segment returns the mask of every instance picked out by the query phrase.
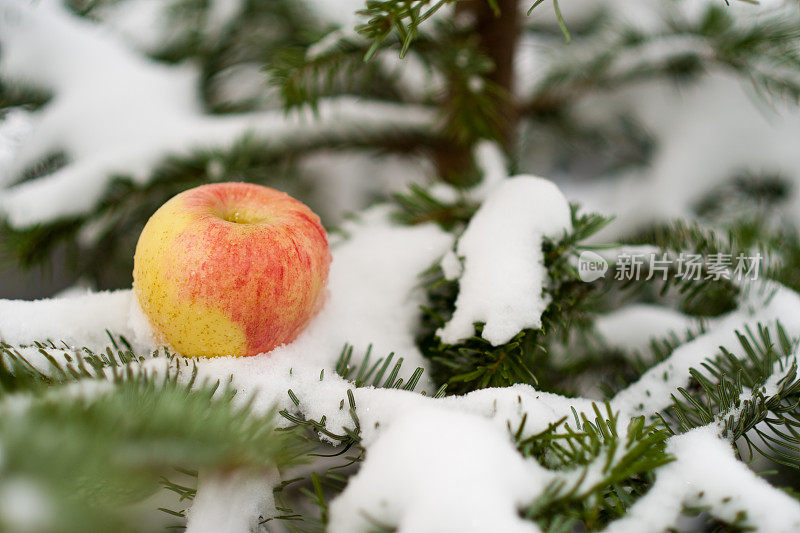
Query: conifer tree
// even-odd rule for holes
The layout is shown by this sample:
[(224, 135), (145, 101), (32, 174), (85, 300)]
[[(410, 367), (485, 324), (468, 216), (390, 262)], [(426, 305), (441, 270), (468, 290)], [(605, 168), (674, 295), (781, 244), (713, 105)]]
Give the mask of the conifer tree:
[[(0, 300), (0, 531), (147, 531), (174, 526), (192, 531), (543, 531), (795, 531), (800, 529), (800, 379), (796, 373), (800, 327), (800, 161), (795, 145), (800, 129), (800, 10), (795, 2), (623, 1), (407, 0), (326, 1), (94, 0), (32, 3), (0, 0), (0, 246), (11, 271), (51, 271), (81, 288), (47, 301)], [(241, 180), (285, 190), (319, 212), (332, 244), (333, 262), (326, 306), (297, 341), (252, 358), (189, 359), (154, 340), (130, 292), (134, 247), (145, 222), (167, 199), (194, 186)]]

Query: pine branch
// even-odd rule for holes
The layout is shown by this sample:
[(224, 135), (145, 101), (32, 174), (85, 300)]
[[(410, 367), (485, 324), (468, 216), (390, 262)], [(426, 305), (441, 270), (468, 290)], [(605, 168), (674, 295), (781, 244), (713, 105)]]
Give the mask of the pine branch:
[[(423, 367), (418, 367), (406, 381), (398, 377), (402, 369), (403, 358), (399, 358), (392, 367), (394, 352), (385, 357), (378, 358), (375, 362), (371, 361), (371, 345), (367, 350), (359, 362), (351, 365), (353, 354), (353, 347), (346, 344), (341, 351), (335, 367), (336, 373), (353, 384), (355, 388), (367, 386), (391, 389), (401, 389), (414, 392), (424, 372)], [(348, 413), (354, 425), (341, 428), (341, 433), (334, 432), (327, 428), (325, 415), (319, 420), (308, 419), (301, 414), (294, 414), (285, 409), (279, 414), (292, 423), (291, 428), (301, 427), (309, 430), (318, 441), (337, 442), (347, 448), (360, 443), (360, 427), (355, 400), (352, 390), (347, 390), (347, 399)], [(300, 408), (300, 400), (290, 388), (288, 395), (296, 407)], [(445, 391), (445, 386), (441, 386), (433, 395), (434, 399), (443, 396)], [(340, 410), (345, 407), (345, 399), (341, 400)], [(324, 370), (320, 375), (320, 381), (324, 380)], [(423, 390), (422, 395), (428, 394)]]
[[(226, 113), (248, 111), (272, 106), (263, 94), (253, 94), (251, 98), (231, 101), (218, 87), (236, 67), (252, 68), (256, 64), (260, 70), (271, 67), (286, 49), (313, 44), (325, 33), (326, 28), (305, 2), (289, 0), (240, 2), (235, 16), (224, 25), (217, 26), (213, 3), (202, 0), (175, 0), (162, 8), (163, 26), (170, 28), (170, 34), (148, 54), (158, 61), (174, 64), (189, 63), (197, 65), (200, 71), (199, 88), (205, 106), (213, 113)], [(102, 17), (102, 10), (115, 2), (107, 0), (69, 0), (68, 7), (77, 15), (88, 18)], [(265, 90), (269, 80), (265, 75), (263, 84)]]
[(436, 265), (425, 274), (424, 284), (427, 295), (427, 302), (424, 307), (417, 343), (425, 357), (431, 359), (435, 380), (448, 385), (448, 392), (458, 394), (489, 387), (503, 387), (518, 383), (528, 383), (544, 389), (562, 392), (567, 383), (562, 379), (564, 375), (549, 362), (550, 345), (566, 342), (568, 334), (574, 328), (588, 327), (587, 305), (598, 286), (580, 280), (576, 269), (569, 261), (579, 253), (580, 242), (601, 229), (610, 220), (598, 215), (578, 215), (577, 206), (572, 206), (573, 231), (557, 242), (546, 242), (544, 246), (545, 262), (550, 280), (548, 291), (551, 301), (542, 317), (542, 329), (524, 329), (506, 344), (494, 346), (481, 337), (482, 324), (476, 324), (474, 336), (458, 344), (452, 345), (442, 343), (435, 334), (452, 316), (458, 291), (458, 282), (445, 279), (440, 268)]
[(718, 424), (722, 436), (734, 442), (743, 438), (752, 457), (754, 451), (782, 465), (797, 468), (800, 450), (800, 381), (797, 374), (796, 339), (790, 339), (779, 323), (773, 332), (759, 323), (755, 332), (747, 328), (744, 333), (736, 332), (744, 357), (737, 357), (723, 347), (720, 355), (708, 360), (701, 369), (690, 368), (692, 378), (688, 387), (678, 389), (679, 396), (673, 395), (673, 405), (660, 415), (670, 432), (676, 433), (711, 424)]
[(594, 404), (595, 418), (591, 420), (586, 414), (574, 412), (574, 429), (565, 418), (550, 425), (546, 431), (521, 439), (526, 421), (524, 417), (515, 435), (518, 447), (523, 456), (535, 458), (545, 467), (555, 471), (556, 475), (542, 495), (529, 505), (525, 512), (525, 518), (535, 520), (544, 531), (565, 529), (571, 531), (579, 525), (588, 530), (599, 529), (615, 518), (622, 516), (638, 497), (645, 493), (653, 483), (653, 471), (674, 459), (665, 451), (665, 442), (670, 433), (652, 424), (647, 426), (643, 416), (631, 420), (623, 434), (619, 433), (621, 423), (618, 414), (614, 414), (607, 404), (605, 414)]
[[(369, 60), (389, 36), (396, 35), (401, 44), (400, 49), (400, 58), (404, 57), (410, 48), (412, 43), (421, 35), (420, 27), (446, 5), (456, 3), (460, 0), (368, 0), (365, 8), (357, 12), (368, 21), (356, 27), (356, 31), (370, 42), (370, 47), (364, 59)], [(503, 14), (500, 6), (501, 0), (477, 0), (487, 5), (494, 17), (499, 17)], [(563, 19), (558, 8), (558, 4), (554, 1), (554, 7), (559, 21), (563, 26)], [(543, 0), (534, 1), (528, 12), (529, 15)], [(508, 5), (506, 9), (516, 9), (517, 5)]]
[[(280, 502), (282, 515), (270, 520), (279, 520), (290, 530), (300, 532), (324, 530), (328, 520), (327, 502), (345, 488), (347, 476), (364, 457), (365, 451), (361, 446), (361, 425), (353, 392), (348, 389), (346, 403), (343, 398), (339, 409), (347, 409), (353, 425), (333, 431), (327, 427), (327, 417), (323, 416), (318, 420), (308, 419), (300, 413), (293, 413), (286, 410), (280, 411), (280, 415), (291, 423), (286, 430), (302, 437), (308, 443), (322, 449), (307, 454), (311, 458), (325, 457), (330, 458), (343, 457), (341, 463), (321, 471), (313, 472), (307, 476), (286, 481), (274, 491)], [(402, 371), (403, 358), (399, 358), (393, 366), (394, 353), (371, 361), (372, 349), (371, 345), (357, 362), (353, 357), (353, 346), (344, 345), (335, 366), (336, 373), (357, 388), (370, 387), (415, 391), (424, 371), (421, 367), (417, 368), (406, 381), (398, 377)], [(309, 502), (316, 511), (316, 517), (296, 511), (306, 507)], [(300, 408), (301, 401), (293, 391), (289, 389), (288, 394), (295, 407)], [(444, 396), (446, 386), (442, 386), (431, 397), (436, 398)], [(331, 451), (331, 442), (336, 442), (335, 447)], [(324, 380), (324, 371), (320, 375), (320, 380)], [(347, 457), (347, 452), (356, 452)]]
[(800, 78), (796, 75), (800, 67), (800, 54), (794, 45), (800, 32), (800, 15), (786, 11), (771, 15), (764, 15), (747, 22), (740, 22), (727, 6), (710, 4), (698, 21), (691, 20), (680, 12), (681, 6), (664, 5), (664, 29), (645, 33), (639, 28), (600, 14), (575, 46), (564, 50), (537, 88), (529, 102), (522, 106), (526, 113), (550, 111), (574, 104), (584, 94), (615, 90), (623, 86), (656, 78), (667, 78), (680, 82), (695, 79), (711, 65), (721, 65), (750, 80), (767, 95), (796, 99), (800, 96)]
[[(626, 363), (622, 367), (606, 373), (600, 386), (605, 398), (610, 400), (618, 392), (636, 381), (653, 366), (667, 360), (678, 347), (693, 340), (706, 331), (705, 326), (701, 323), (696, 327), (680, 333), (672, 332), (662, 337), (651, 337), (647, 350), (643, 354), (636, 351), (621, 356)], [(601, 352), (597, 357), (608, 365), (614, 361), (614, 353)]]
[(751, 250), (751, 254), (756, 253), (761, 255), (763, 259), (760, 275), (764, 278), (773, 280), (795, 291), (800, 290), (800, 234), (794, 226), (777, 221), (771, 216), (774, 212), (768, 203), (763, 206), (763, 211), (757, 211), (755, 215), (743, 217), (734, 221), (731, 225), (730, 230), (733, 241), (737, 243), (737, 248)]
[[(14, 346), (0, 341), (0, 401), (11, 394), (23, 392), (34, 394), (42, 393), (54, 385), (62, 385), (87, 379), (120, 381), (127, 377), (132, 364), (141, 362), (145, 359), (134, 354), (128, 341), (124, 336), (116, 337), (106, 329), (110, 344), (104, 352), (96, 352), (87, 348), (75, 349), (65, 344), (61, 347), (51, 340), (44, 342), (37, 341), (27, 346)], [(171, 360), (173, 356), (165, 349), (164, 356)], [(37, 364), (31, 361), (31, 356), (39, 360)], [(158, 357), (160, 352), (154, 352), (151, 357)], [(27, 357), (22, 352), (29, 353)]]
[[(656, 227), (630, 239), (632, 244), (651, 244), (656, 246), (660, 253), (673, 260), (669, 266), (666, 276), (655, 276), (651, 279), (628, 280), (623, 283), (623, 289), (640, 290), (652, 284), (658, 285), (658, 295), (663, 296), (672, 290), (681, 297), (681, 310), (687, 314), (702, 316), (716, 316), (735, 309), (742, 290), (741, 286), (748, 280), (736, 280), (729, 276), (714, 276), (709, 274), (707, 260), (714, 256), (727, 256), (733, 261), (739, 256), (750, 257), (752, 251), (740, 245), (735, 230), (721, 231), (699, 223), (678, 220)], [(702, 258), (698, 273), (692, 276), (680, 275), (677, 260), (683, 254)]]
[(28, 86), (18, 83), (10, 82), (6, 80), (0, 80), (0, 112), (8, 108), (23, 106), (30, 109), (37, 109), (43, 106), (53, 96), (35, 87)]
[(397, 208), (392, 217), (401, 224), (414, 225), (429, 222), (434, 222), (447, 231), (453, 231), (458, 227), (465, 226), (479, 206), (462, 193), (454, 202), (447, 202), (436, 197), (428, 190), (420, 185), (412, 184), (406, 193), (398, 193), (393, 196), (393, 202)]
[[(515, 136), (517, 108), (511, 97), (517, 28), (516, 0), (491, 1), (492, 9), (485, 8), (483, 0), (459, 3), (459, 9), (473, 11), (479, 26), (473, 29), (459, 28), (450, 21), (437, 21), (432, 32), (417, 33), (416, 26), (424, 20), (427, 1), (417, 2), (370, 2), (362, 13), (373, 17), (358, 29), (367, 40), (354, 39), (346, 34), (332, 33), (319, 44), (287, 54), (283, 63), (273, 70), (273, 76), (284, 97), (284, 103), (289, 108), (307, 104), (313, 106), (322, 94), (335, 94), (358, 85), (361, 93), (379, 90), (384, 91), (389, 98), (406, 100), (409, 92), (381, 74), (381, 65), (374, 61), (361, 61), (362, 57), (371, 58), (379, 52), (399, 48), (400, 56), (404, 57), (413, 39), (415, 57), (429, 72), (440, 75), (447, 88), (441, 95), (433, 95), (440, 115), (440, 126), (435, 133), (447, 141), (433, 151), (433, 158), (442, 180), (462, 186), (472, 185), (477, 181), (470, 147), (480, 139), (497, 140), (510, 150)], [(377, 29), (390, 18), (394, 23), (387, 33)], [(433, 13), (446, 2), (430, 7)], [(407, 27), (403, 21), (406, 16), (410, 19)]]
[[(158, 374), (134, 368), (128, 361), (139, 360), (125, 352), (89, 353), (64, 365), (52, 359), (49, 372), (38, 371), (7, 347), (2, 358), (17, 361), (12, 370), (24, 370), (25, 376), (15, 375), (17, 390), (40, 391), (35, 394), (5, 394), (0, 405), (0, 439), (3, 443), (4, 479), (27, 479), (49, 511), (30, 518), (43, 521), (41, 529), (66, 531), (109, 530), (127, 531), (136, 522), (127, 506), (155, 492), (159, 486), (159, 479), (176, 466), (186, 469), (270, 468), (297, 462), (305, 447), (291, 432), (274, 432), (274, 414), (255, 415), (248, 404), (234, 403), (235, 390), (215, 384), (197, 384), (193, 376), (187, 383), (180, 382), (177, 371)], [(9, 524), (11, 518), (0, 513), (0, 523)], [(3, 379), (9, 378), (4, 366)]]
[(356, 31), (370, 42), (370, 46), (365, 55), (365, 60), (370, 60), (391, 33), (395, 31), (401, 44), (400, 51), (400, 58), (405, 57), (413, 40), (418, 36), (420, 25), (430, 18), (439, 10), (447, 4), (452, 3), (458, 0), (409, 0), (401, 1), (367, 0), (365, 8), (357, 12), (361, 17), (368, 18), (367, 22), (356, 27)]
[[(762, 211), (730, 221), (721, 222), (714, 228), (699, 222), (676, 221), (658, 226), (631, 239), (632, 244), (653, 244), (673, 258), (685, 253), (701, 257), (705, 260), (713, 256), (727, 257), (734, 261), (740, 257), (755, 258), (750, 276), (740, 279), (733, 275), (718, 277), (710, 276), (704, 261), (698, 276), (687, 278), (678, 276), (673, 265), (665, 283), (653, 278), (660, 283), (659, 293), (663, 295), (674, 289), (681, 297), (681, 308), (688, 314), (704, 316), (714, 316), (734, 309), (742, 295), (753, 288), (750, 282), (754, 279), (771, 279), (794, 290), (800, 290), (800, 234), (792, 227), (776, 223), (770, 215), (769, 204), (765, 204), (766, 211)], [(625, 288), (637, 290), (648, 286), (633, 280), (625, 284)], [(754, 194), (765, 194), (756, 190)]]
[[(440, 23), (434, 35), (421, 36), (415, 41), (414, 56), (428, 72), (437, 74), (446, 80), (447, 88), (446, 94), (432, 96), (440, 117), (439, 126), (429, 133), (440, 140), (432, 146), (435, 160), (439, 160), (456, 151), (461, 158), (478, 139), (503, 139), (510, 123), (508, 113), (501, 111), (509, 102), (510, 79), (497, 79), (495, 63), (472, 32), (457, 29), (452, 24)], [(343, 34), (334, 33), (325, 38), (337, 37), (336, 41), (320, 48), (320, 44), (285, 51), (270, 70), (274, 84), (279, 88), (287, 109), (308, 105), (313, 109), (320, 97), (327, 95), (354, 93), (364, 96), (372, 95), (397, 101), (409, 101), (409, 96), (397, 80), (385, 74), (381, 65), (376, 61), (364, 62), (362, 58), (368, 44)], [(443, 171), (442, 180), (474, 185), (474, 175), (458, 176)], [(398, 46), (396, 39), (388, 39), (383, 46), (387, 48)], [(466, 173), (471, 169), (458, 169)]]
[[(780, 173), (747, 171), (737, 174), (698, 201), (695, 210), (699, 216), (705, 219), (724, 224), (734, 222), (738, 225), (750, 225), (759, 228), (774, 217), (770, 217), (770, 211), (790, 198), (791, 190), (791, 181)], [(731, 218), (729, 209), (741, 211), (742, 215)], [(754, 220), (742, 220), (747, 216), (752, 214)]]
[[(397, 377), (402, 369), (403, 357), (399, 358), (384, 381), (383, 378), (390, 366), (395, 353), (390, 354), (384, 358), (380, 358), (372, 364), (370, 360), (372, 347), (368, 348), (360, 363), (351, 366), (353, 347), (346, 344), (340, 355), (335, 368), (337, 374), (354, 384), (356, 388), (362, 387), (368, 384), (374, 387), (383, 388), (402, 389), (408, 391), (414, 391), (424, 372), (423, 367), (418, 367), (412, 374), (405, 384), (402, 378)], [(436, 397), (443, 395), (443, 388), (433, 396)], [(426, 395), (425, 390), (421, 394)]]
[(365, 43), (343, 36), (322, 52), (315, 52), (313, 46), (285, 49), (278, 56), (269, 70), (271, 84), (279, 88), (285, 109), (290, 109), (307, 105), (316, 110), (316, 104), (321, 97), (344, 94), (357, 94), (361, 96), (402, 102), (402, 93), (391, 78), (385, 74), (384, 69), (376, 62), (364, 63), (363, 57), (367, 49)]
[[(447, 92), (439, 104), (439, 110), (444, 128), (443, 133), (455, 142), (455, 146), (469, 151), (473, 144), (481, 139), (497, 141), (506, 146), (511, 134), (509, 128), (515, 125), (508, 108), (511, 103), (511, 87), (502, 85), (496, 77), (497, 73), (495, 62), (481, 42), (468, 32), (454, 31), (441, 45), (440, 49), (428, 59), (435, 70), (442, 73), (447, 80)], [(474, 177), (468, 174), (457, 179), (445, 170), (440, 169), (444, 181), (461, 185), (474, 184)]]

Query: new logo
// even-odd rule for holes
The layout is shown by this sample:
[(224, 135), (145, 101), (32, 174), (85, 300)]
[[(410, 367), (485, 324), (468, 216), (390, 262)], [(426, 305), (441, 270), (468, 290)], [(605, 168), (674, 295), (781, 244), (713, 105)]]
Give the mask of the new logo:
[(581, 280), (585, 282), (592, 282), (604, 276), (608, 269), (608, 263), (605, 259), (595, 252), (586, 250), (581, 253), (578, 259), (578, 273)]

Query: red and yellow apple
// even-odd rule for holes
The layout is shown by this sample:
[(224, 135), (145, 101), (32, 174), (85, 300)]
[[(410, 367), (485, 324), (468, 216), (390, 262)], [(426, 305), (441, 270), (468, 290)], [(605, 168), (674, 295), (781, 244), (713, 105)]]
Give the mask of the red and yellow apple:
[(161, 339), (183, 355), (209, 357), (229, 355), (250, 356), (265, 352), (292, 340), (300, 333), (321, 307), (331, 259), (326, 233), (316, 215), (305, 205), (286, 194), (264, 186), (242, 183), (221, 183), (201, 186), (178, 194), (159, 208), (146, 224), (138, 241), (134, 258), (134, 291), (143, 311)]

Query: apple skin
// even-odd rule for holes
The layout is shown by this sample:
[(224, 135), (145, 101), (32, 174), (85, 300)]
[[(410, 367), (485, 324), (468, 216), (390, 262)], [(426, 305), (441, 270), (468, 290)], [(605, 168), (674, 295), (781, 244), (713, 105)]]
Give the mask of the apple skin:
[(244, 183), (215, 183), (187, 190), (169, 200), (150, 218), (139, 237), (134, 258), (134, 292), (143, 311), (162, 339), (182, 355), (204, 357), (227, 356), (250, 356), (266, 352), (295, 339), (322, 306), (331, 257), (326, 233), (318, 217), (305, 205), (286, 194), (264, 186)]

